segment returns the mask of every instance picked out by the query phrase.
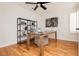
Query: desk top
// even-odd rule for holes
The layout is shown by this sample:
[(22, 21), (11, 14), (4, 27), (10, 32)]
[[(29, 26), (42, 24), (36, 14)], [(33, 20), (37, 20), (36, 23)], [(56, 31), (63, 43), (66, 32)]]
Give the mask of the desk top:
[(39, 33), (31, 32), (27, 34), (31, 35), (46, 35), (54, 33), (58, 32), (57, 31), (54, 31), (50, 32), (43, 32)]

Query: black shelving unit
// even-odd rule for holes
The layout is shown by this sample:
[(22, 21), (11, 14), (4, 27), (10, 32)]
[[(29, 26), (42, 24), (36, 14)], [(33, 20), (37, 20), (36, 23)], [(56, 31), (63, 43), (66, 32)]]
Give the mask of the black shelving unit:
[(37, 30), (37, 21), (30, 20), (19, 17), (18, 19), (17, 17), (17, 43), (20, 43), (21, 45), (21, 40), (23, 39), (27, 39), (27, 37), (28, 33), (33, 32)]

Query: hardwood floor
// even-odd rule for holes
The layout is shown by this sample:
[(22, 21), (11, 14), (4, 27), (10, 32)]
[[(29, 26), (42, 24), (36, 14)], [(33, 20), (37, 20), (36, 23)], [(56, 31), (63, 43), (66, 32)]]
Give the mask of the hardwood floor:
[[(66, 41), (58, 40), (57, 43), (57, 45), (54, 40), (49, 40), (49, 44), (45, 46), (44, 47), (44, 56), (77, 56), (77, 43), (75, 42)], [(27, 46), (26, 43), (22, 43), (21, 45), (17, 44), (6, 47), (2, 48), (0, 48), (0, 56), (39, 56), (39, 51), (40, 53), (39, 47), (35, 45), (35, 44), (31, 42), (31, 45), (30, 50), (27, 50)]]

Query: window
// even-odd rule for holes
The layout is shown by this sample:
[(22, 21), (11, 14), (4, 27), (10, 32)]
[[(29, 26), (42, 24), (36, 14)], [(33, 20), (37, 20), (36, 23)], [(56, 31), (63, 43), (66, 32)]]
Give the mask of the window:
[(70, 32), (75, 33), (76, 31), (76, 24), (77, 26), (76, 22), (77, 18), (77, 14), (78, 13), (74, 12), (70, 14)]

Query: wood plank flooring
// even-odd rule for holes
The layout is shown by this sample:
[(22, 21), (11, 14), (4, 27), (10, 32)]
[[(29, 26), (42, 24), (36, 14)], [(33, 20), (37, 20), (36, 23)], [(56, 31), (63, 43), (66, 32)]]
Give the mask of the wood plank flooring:
[[(66, 41), (58, 40), (57, 43), (53, 40), (52, 39), (50, 40), (49, 38), (49, 44), (45, 46), (44, 47), (44, 56), (77, 56), (77, 43), (75, 42)], [(0, 48), (0, 56), (39, 56), (39, 51), (40, 53), (39, 47), (35, 45), (35, 44), (31, 42), (31, 45), (30, 50), (27, 50), (27, 44), (25, 43), (20, 44), (22, 45), (17, 44), (6, 47), (2, 48)]]

